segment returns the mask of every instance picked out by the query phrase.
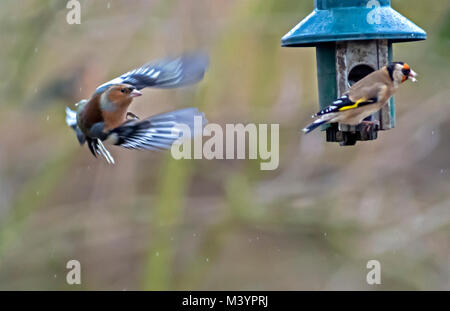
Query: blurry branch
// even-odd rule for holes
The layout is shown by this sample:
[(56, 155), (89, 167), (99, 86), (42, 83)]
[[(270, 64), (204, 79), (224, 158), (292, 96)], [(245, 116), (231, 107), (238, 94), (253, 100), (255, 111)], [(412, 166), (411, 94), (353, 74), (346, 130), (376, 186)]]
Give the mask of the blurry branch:
[(421, 214), (416, 214), (406, 219), (387, 228), (378, 230), (370, 235), (364, 244), (358, 249), (362, 256), (367, 256), (367, 254), (376, 255), (393, 250), (397, 250), (408, 245), (408, 244), (418, 240), (425, 236), (450, 224), (450, 205), (447, 201), (428, 208)]
[[(12, 68), (16, 70), (10, 70), (9, 85), (6, 85), (7, 89), (13, 89), (15, 90), (14, 94), (23, 94), (27, 79), (29, 75), (31, 64), (35, 50), (40, 40), (46, 33), (46, 29), (50, 26), (58, 12), (65, 7), (65, 1), (59, 1), (54, 0), (46, 2), (50, 5), (44, 6), (42, 5), (41, 1), (34, 1), (31, 6), (32, 12), (36, 12), (34, 16), (22, 25), (22, 27), (16, 35), (19, 38), (14, 46), (10, 48), (9, 54), (11, 60), (14, 60)], [(23, 98), (23, 95), (22, 96), (10, 98), (10, 103), (15, 104)]]
[(208, 273), (214, 266), (214, 262), (220, 258), (222, 248), (227, 235), (235, 230), (243, 222), (250, 222), (255, 219), (254, 213), (256, 210), (252, 204), (250, 189), (248, 182), (244, 176), (239, 174), (234, 178), (229, 178), (226, 190), (226, 200), (228, 207), (227, 214), (216, 224), (210, 226), (203, 235), (204, 237), (193, 259), (188, 262), (184, 268), (185, 271), (178, 282), (177, 289), (182, 290), (196, 288), (200, 288), (205, 283), (203, 278), (210, 274)]
[(15, 202), (4, 220), (0, 222), (0, 263), (7, 249), (14, 239), (18, 237), (28, 217), (51, 196), (52, 191), (57, 187), (68, 166), (67, 165), (68, 160), (71, 155), (68, 151), (57, 155), (46, 162), (36, 175), (29, 180), (22, 188)]
[(176, 285), (176, 290), (205, 289), (200, 287), (205, 283), (204, 278), (207, 276), (217, 260), (219, 260), (225, 239), (228, 233), (233, 232), (236, 227), (231, 217), (224, 217), (220, 222), (211, 226), (203, 235), (204, 237), (200, 244), (199, 248), (194, 257), (187, 263), (183, 269), (183, 273)]
[(151, 237), (144, 281), (144, 290), (167, 290), (171, 288), (172, 269), (174, 261), (174, 255), (175, 251), (174, 244), (172, 237), (177, 230), (182, 216), (183, 199), (185, 196), (186, 189), (189, 184), (189, 180), (191, 173), (191, 163), (180, 160), (174, 160), (169, 156), (166, 165), (161, 171), (161, 182), (159, 186), (159, 197), (156, 204), (152, 222), (153, 230), (156, 233)]
[(84, 75), (87, 70), (85, 65), (77, 65), (61, 74), (60, 76), (55, 77), (42, 86), (36, 93), (29, 97), (24, 102), (28, 109), (41, 110), (47, 106), (54, 105), (58, 101), (69, 103), (76, 101), (79, 97)]

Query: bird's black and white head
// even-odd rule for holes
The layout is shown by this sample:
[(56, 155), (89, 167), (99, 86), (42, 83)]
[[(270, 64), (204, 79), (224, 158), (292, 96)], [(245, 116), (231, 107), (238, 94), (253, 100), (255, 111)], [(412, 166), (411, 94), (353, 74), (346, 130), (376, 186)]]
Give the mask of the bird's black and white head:
[(397, 84), (399, 84), (409, 79), (414, 82), (418, 81), (416, 79), (417, 73), (413, 71), (407, 63), (401, 62), (394, 62), (390, 64), (387, 67), (388, 72), (391, 79), (393, 81)]

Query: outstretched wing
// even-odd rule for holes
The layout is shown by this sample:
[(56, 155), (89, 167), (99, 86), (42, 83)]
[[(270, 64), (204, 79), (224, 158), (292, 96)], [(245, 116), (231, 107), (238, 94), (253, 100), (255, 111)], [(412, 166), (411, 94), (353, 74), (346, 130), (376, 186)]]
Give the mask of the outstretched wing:
[(194, 123), (195, 117), (199, 118), (200, 124), (203, 127), (207, 122), (203, 113), (200, 113), (197, 108), (187, 108), (154, 116), (141, 121), (132, 120), (112, 130), (108, 134), (108, 140), (117, 145), (130, 149), (162, 150), (171, 148), (172, 144), (178, 139), (184, 135), (180, 126), (182, 124), (189, 127), (191, 135), (194, 133)]
[(367, 105), (373, 104), (377, 102), (377, 98), (376, 97), (368, 99), (369, 98), (361, 98), (355, 101), (353, 101), (349, 98), (348, 94), (346, 94), (341, 97), (333, 102), (333, 104), (323, 109), (314, 115), (315, 116), (321, 116), (326, 114), (339, 112), (352, 109), (358, 108)]
[(170, 88), (174, 88), (196, 83), (202, 79), (209, 63), (208, 56), (202, 53), (183, 54), (185, 55), (174, 58), (168, 58), (152, 62), (134, 70), (128, 72), (110, 81), (103, 84), (97, 88), (96, 92), (101, 92), (113, 84), (119, 84), (126, 83), (134, 86), (139, 90), (147, 87)]

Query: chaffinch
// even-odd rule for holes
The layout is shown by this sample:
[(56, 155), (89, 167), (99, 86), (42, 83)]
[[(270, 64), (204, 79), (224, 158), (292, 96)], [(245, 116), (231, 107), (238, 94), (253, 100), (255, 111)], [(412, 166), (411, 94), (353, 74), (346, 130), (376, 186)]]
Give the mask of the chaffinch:
[(410, 68), (408, 64), (401, 62), (395, 62), (376, 70), (357, 82), (342, 96), (331, 105), (320, 111), (314, 115), (317, 119), (303, 129), (306, 134), (323, 124), (337, 122), (352, 125), (357, 125), (361, 123), (366, 125), (367, 130), (378, 123), (377, 121), (362, 121), (367, 117), (381, 109), (384, 105), (388, 103), (389, 98), (397, 91), (399, 85), (409, 79), (415, 82), (417, 74)]
[(76, 104), (78, 108), (76, 112), (66, 106), (66, 123), (74, 130), (81, 145), (86, 142), (93, 156), (102, 155), (110, 163), (114, 163), (114, 159), (105, 147), (103, 142), (131, 149), (161, 150), (170, 148), (173, 142), (183, 134), (175, 127), (180, 124), (185, 124), (193, 129), (194, 116), (200, 116), (205, 124), (204, 114), (199, 112), (196, 108), (188, 108), (165, 113), (154, 116), (141, 120), (127, 109), (134, 98), (143, 94), (139, 91), (145, 87), (168, 88), (175, 88), (196, 83), (202, 79), (208, 65), (208, 57), (203, 54), (195, 53), (193, 54), (186, 54), (176, 58), (168, 58), (149, 63), (137, 69), (133, 70), (99, 86), (89, 99), (84, 99)]

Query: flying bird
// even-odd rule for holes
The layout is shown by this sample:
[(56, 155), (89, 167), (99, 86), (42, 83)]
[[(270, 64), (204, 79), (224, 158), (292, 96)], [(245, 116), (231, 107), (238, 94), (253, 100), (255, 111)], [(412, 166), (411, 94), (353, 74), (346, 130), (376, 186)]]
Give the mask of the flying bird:
[(409, 79), (414, 82), (416, 82), (417, 73), (412, 70), (409, 65), (403, 62), (394, 62), (378, 70), (371, 73), (354, 84), (345, 94), (328, 106), (312, 116), (317, 119), (303, 129), (303, 133), (308, 133), (323, 124), (339, 122), (350, 125), (357, 125), (362, 123), (366, 126), (366, 130), (370, 130), (374, 126), (379, 125), (377, 121), (362, 121), (367, 117), (380, 110), (383, 106), (387, 104), (389, 99), (397, 90), (400, 84)]
[(130, 149), (162, 150), (170, 148), (175, 141), (183, 135), (180, 125), (186, 125), (192, 130), (194, 126), (194, 117), (201, 118), (202, 125), (207, 124), (204, 115), (195, 108), (186, 108), (157, 115), (141, 120), (128, 109), (134, 98), (142, 95), (141, 90), (146, 87), (165, 88), (175, 88), (194, 84), (202, 80), (208, 65), (208, 57), (202, 53), (183, 54), (179, 57), (162, 59), (146, 64), (139, 68), (135, 69), (99, 86), (90, 98), (81, 100), (76, 104), (77, 112), (66, 107), (66, 122), (75, 132), (81, 146), (86, 142), (93, 156), (102, 155), (108, 163), (114, 163), (114, 159), (103, 144), (107, 143)]

